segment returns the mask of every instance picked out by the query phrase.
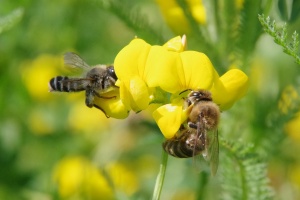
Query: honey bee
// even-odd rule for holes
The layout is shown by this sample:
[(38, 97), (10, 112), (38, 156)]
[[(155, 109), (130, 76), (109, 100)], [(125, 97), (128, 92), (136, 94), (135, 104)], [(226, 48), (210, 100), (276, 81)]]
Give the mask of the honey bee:
[(163, 143), (163, 147), (166, 152), (172, 156), (182, 158), (187, 158), (196, 156), (202, 154), (205, 160), (210, 162), (211, 171), (212, 175), (215, 175), (217, 171), (219, 159), (219, 152), (218, 131), (217, 129), (219, 121), (220, 113), (219, 107), (212, 101), (211, 92), (204, 90), (198, 90), (196, 91), (191, 91), (185, 101), (185, 106), (192, 106), (192, 109), (189, 115), (187, 122), (187, 126), (182, 125), (180, 129), (173, 138), (167, 140)]
[(86, 97), (85, 104), (90, 108), (94, 106), (99, 109), (105, 113), (103, 109), (99, 105), (94, 104), (94, 100), (95, 96), (101, 98), (115, 98), (113, 97), (105, 97), (100, 95), (111, 90), (115, 87), (115, 82), (117, 81), (117, 77), (114, 70), (114, 66), (98, 65), (91, 67), (81, 58), (77, 54), (70, 52), (64, 54), (64, 64), (72, 68), (79, 69), (83, 70), (85, 74), (83, 77), (77, 78), (73, 78), (66, 76), (57, 76), (53, 78), (49, 81), (49, 92), (55, 91), (60, 92), (73, 92), (86, 91)]

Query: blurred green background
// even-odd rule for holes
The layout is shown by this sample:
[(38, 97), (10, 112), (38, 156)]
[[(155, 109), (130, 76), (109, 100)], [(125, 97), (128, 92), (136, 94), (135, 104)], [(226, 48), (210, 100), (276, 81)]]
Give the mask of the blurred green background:
[[(242, 69), (250, 78), (250, 86), (248, 94), (231, 109), (222, 114), (219, 132), (221, 139), (219, 172), (215, 178), (209, 179), (207, 173), (198, 173), (193, 170), (193, 160), (170, 158), (161, 199), (219, 199), (232, 199), (229, 194), (231, 190), (226, 187), (230, 169), (234, 172), (239, 159), (247, 161), (251, 156), (255, 158), (265, 171), (256, 173), (265, 175), (261, 180), (265, 181), (275, 199), (300, 199), (300, 120), (294, 119), (299, 108), (299, 65), (295, 63), (293, 58), (283, 53), (281, 47), (275, 44), (270, 36), (264, 34), (256, 14), (267, 13), (280, 24), (287, 22), (289, 35), (295, 31), (300, 32), (299, 5), (296, 1), (227, 1), (211, 1), (203, 1), (206, 12), (206, 23), (197, 20), (197, 16), (185, 14), (190, 24), (190, 28), (178, 25), (174, 28), (162, 13), (167, 6), (153, 0), (129, 1), (105, 1), (65, 0), (61, 1), (31, 0), (18, 1), (0, 0), (0, 192), (0, 199), (151, 199), (160, 163), (163, 137), (151, 116), (150, 112), (133, 113), (125, 120), (108, 119), (96, 109), (87, 108), (84, 103), (84, 93), (60, 94), (49, 93), (47, 84), (52, 77), (66, 73), (63, 68), (62, 55), (68, 51), (76, 52), (89, 64), (111, 64), (118, 52), (136, 36), (140, 37), (149, 43), (161, 45), (169, 39), (179, 34), (188, 33), (188, 49), (199, 50), (208, 55), (220, 75), (234, 65)], [(247, 157), (230, 159), (226, 150), (226, 141), (248, 151)], [(246, 161), (243, 165), (246, 174), (248, 169)], [(251, 173), (255, 178), (256, 169), (250, 169)], [(166, 1), (168, 6), (173, 5), (172, 1)], [(249, 196), (241, 199), (256, 199)], [(234, 20), (237, 15), (241, 20)], [(202, 40), (209, 37), (210, 41)], [(221, 21), (216, 20), (219, 16)]]

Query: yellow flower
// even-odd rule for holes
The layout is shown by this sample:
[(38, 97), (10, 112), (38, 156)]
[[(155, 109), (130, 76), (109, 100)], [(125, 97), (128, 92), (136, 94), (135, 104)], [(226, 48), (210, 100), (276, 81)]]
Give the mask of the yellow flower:
[[(213, 79), (207, 79), (213, 81), (210, 87), (196, 88), (192, 85), (186, 85), (186, 89), (190, 89), (194, 90), (201, 89), (209, 90), (212, 94), (213, 101), (219, 106), (221, 110), (226, 110), (230, 108), (237, 100), (244, 96), (248, 88), (248, 77), (241, 71), (237, 69), (231, 69), (222, 76), (220, 78), (216, 71), (214, 71)], [(153, 117), (158, 125), (163, 134), (167, 138), (172, 138), (179, 129), (181, 124), (187, 119), (191, 108), (192, 107), (184, 108), (184, 100), (182, 94), (180, 95), (174, 94), (170, 104), (163, 105), (153, 112)], [(193, 81), (190, 82), (193, 83)]]
[(25, 85), (29, 92), (35, 99), (40, 100), (49, 100), (54, 95), (49, 94), (48, 88), (48, 84), (49, 80), (57, 74), (58, 70), (58, 69), (62, 64), (62, 62), (61, 57), (59, 57), (48, 55), (42, 55), (32, 61), (26, 62), (23, 64), (21, 69), (22, 75)]
[(82, 157), (78, 156), (73, 157), (65, 158), (58, 163), (54, 171), (53, 177), (58, 186), (59, 195), (63, 198), (77, 197), (77, 200), (87, 196), (91, 199), (101, 199), (105, 200), (114, 199), (112, 188), (110, 187), (108, 182), (98, 169), (94, 166), (86, 159)]
[[(100, 131), (101, 133), (101, 130), (105, 129), (109, 126), (110, 122), (104, 114), (99, 114), (101, 113), (97, 112), (95, 108), (91, 109), (86, 106), (82, 101), (82, 98), (74, 102), (72, 102), (73, 104), (69, 113), (68, 118), (68, 124), (71, 129), (72, 127), (73, 132), (82, 132), (86, 133), (99, 134)], [(101, 121), (101, 123), (98, 122)]]
[(285, 124), (284, 129), (285, 131), (292, 139), (293, 140), (299, 143), (300, 143), (300, 112), (297, 112), (294, 117), (295, 118), (293, 118)]
[(187, 118), (190, 110), (185, 108), (184, 107), (184, 99), (183, 101), (184, 95), (180, 95), (176, 94), (172, 96), (172, 98), (171, 103), (161, 106), (154, 111), (152, 115), (160, 129), (165, 137), (166, 138), (172, 138), (177, 131), (179, 130), (180, 126)]
[(236, 7), (240, 10), (243, 8), (244, 4), (244, 0), (235, 0)]
[(297, 108), (298, 103), (296, 102), (299, 100), (299, 96), (297, 91), (296, 88), (291, 85), (289, 85), (284, 89), (279, 102), (278, 105), (278, 106), (280, 110), (283, 114), (288, 114), (289, 112), (290, 111), (296, 108)]
[[(176, 0), (156, 0), (167, 23), (172, 30), (177, 34), (182, 34), (189, 33), (191, 28), (182, 8), (177, 4)], [(190, 10), (192, 15), (196, 22), (200, 24), (205, 24), (206, 20), (206, 12), (201, 0), (187, 0), (186, 3)]]
[(139, 187), (139, 182), (137, 177), (132, 170), (123, 164), (117, 163), (112, 163), (106, 166), (105, 170), (105, 174), (88, 160), (84, 157), (78, 156), (74, 156), (65, 158), (58, 163), (55, 168), (53, 174), (53, 178), (57, 186), (59, 194), (62, 199), (85, 199), (85, 197), (89, 197), (89, 199), (106, 200), (115, 199), (114, 191), (123, 193), (129, 196), (133, 194), (138, 191)]
[(207, 90), (211, 91), (213, 99), (220, 107), (223, 110), (230, 108), (236, 100), (240, 98), (246, 93), (248, 86), (248, 77), (241, 71), (237, 69), (230, 70), (221, 77), (219, 77), (210, 60), (204, 53), (193, 51), (184, 51), (185, 45), (185, 38), (176, 37), (172, 39), (163, 46), (152, 46), (140, 39), (135, 39), (128, 45), (120, 51), (115, 60), (115, 67), (116, 73), (119, 79), (120, 92), (120, 96), (122, 100), (127, 107), (136, 111), (143, 110), (152, 102), (156, 102), (156, 97), (155, 93), (157, 87), (165, 91), (166, 100), (171, 95), (170, 103), (162, 106), (153, 112), (153, 116), (164, 135), (167, 138), (173, 137), (180, 126), (187, 118), (190, 108), (183, 108), (184, 101), (181, 92), (185, 90)]
[(117, 163), (111, 163), (106, 167), (108, 174), (109, 174), (112, 181), (117, 189), (123, 192), (129, 196), (133, 195), (138, 190), (139, 186), (139, 185), (137, 177), (132, 170), (123, 164)]
[[(135, 39), (128, 45), (121, 50), (116, 57), (114, 62), (115, 70), (118, 80), (117, 84), (120, 88), (120, 97), (125, 106), (129, 110), (131, 109), (137, 112), (146, 109), (151, 101), (155, 98), (155, 91), (153, 88), (157, 86), (156, 81), (164, 77), (165, 70), (165, 66), (171, 66), (179, 52), (176, 51), (182, 51), (185, 47), (185, 41), (180, 39), (182, 37), (177, 37), (172, 39), (163, 46), (152, 46), (141, 39)], [(173, 84), (177, 84), (173, 82)]]

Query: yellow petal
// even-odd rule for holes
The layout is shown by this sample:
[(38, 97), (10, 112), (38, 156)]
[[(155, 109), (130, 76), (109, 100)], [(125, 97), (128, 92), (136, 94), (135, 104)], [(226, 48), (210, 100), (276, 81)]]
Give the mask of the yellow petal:
[(180, 54), (181, 58), (182, 66), (182, 71), (178, 68), (178, 72), (180, 76), (184, 76), (185, 77), (180, 79), (185, 81), (181, 83), (182, 87), (179, 91), (181, 90), (190, 89), (196, 90), (199, 89), (210, 89), (212, 85), (215, 78), (214, 73), (214, 68), (211, 62), (208, 57), (204, 54), (199, 52), (193, 51), (185, 51)]
[(173, 137), (179, 129), (182, 122), (181, 115), (182, 117), (182, 106), (180, 106), (169, 104), (165, 104), (167, 105), (164, 105), (155, 110), (152, 115), (159, 127), (165, 138), (169, 139)]
[(232, 69), (230, 70), (222, 76), (221, 75), (220, 79), (223, 83), (225, 87), (228, 91), (229, 93), (234, 94), (234, 95), (237, 100), (244, 96), (246, 94), (249, 84), (248, 86), (249, 82), (248, 76), (245, 73), (238, 69)]
[(168, 51), (160, 47), (152, 47), (149, 53), (146, 65), (147, 71), (147, 75), (145, 78), (146, 82), (149, 87), (159, 87), (166, 91), (170, 93), (174, 93), (188, 89), (210, 89), (213, 83), (214, 79), (214, 69), (211, 62), (205, 54), (199, 52), (193, 51), (187, 51), (180, 53)]
[(145, 83), (141, 78), (136, 76), (131, 79), (129, 83), (129, 88), (128, 88), (134, 102), (134, 106), (135, 105), (138, 107), (132, 109), (137, 112), (145, 109), (148, 107), (150, 100), (150, 96), (148, 88)]
[(172, 91), (172, 92), (177, 90), (178, 88), (178, 79), (179, 77), (176, 69), (176, 65), (180, 65), (181, 64), (179, 54), (180, 53), (169, 51), (168, 52), (166, 48), (159, 46), (153, 46), (149, 52), (145, 68), (145, 74), (144, 79), (149, 87), (160, 87), (164, 90), (168, 92)]
[(143, 40), (139, 39), (135, 39), (130, 42), (130, 44), (123, 48), (118, 54), (115, 59), (114, 63), (116, 75), (117, 75), (118, 79), (122, 81), (131, 79), (131, 77), (142, 75), (144, 74), (144, 68), (147, 57), (150, 50), (151, 46)]
[(236, 101), (245, 95), (247, 91), (248, 87), (248, 79), (247, 75), (242, 72), (241, 70), (235, 69), (231, 69), (222, 76), (219, 80), (215, 80), (215, 83), (211, 91), (212, 93), (213, 98), (214, 102), (220, 105), (220, 109), (222, 110), (226, 110), (230, 108), (234, 103)]
[(150, 102), (150, 96), (151, 96), (149, 88), (147, 87), (145, 83), (140, 77), (136, 76), (131, 78), (131, 80), (121, 81), (119, 81), (120, 85), (120, 97), (123, 103), (127, 109), (131, 109), (136, 112), (143, 110), (147, 108)]
[(107, 98), (100, 98), (96, 97), (94, 101), (94, 103), (105, 111), (106, 115), (118, 119), (123, 119), (127, 117), (129, 113), (128, 109), (124, 104), (120, 98), (119, 93), (119, 89), (118, 89), (111, 91), (100, 95)]
[(171, 39), (162, 46), (164, 47), (169, 51), (181, 52), (184, 51), (184, 50), (186, 46), (186, 37), (185, 34), (182, 38), (179, 36), (175, 37)]

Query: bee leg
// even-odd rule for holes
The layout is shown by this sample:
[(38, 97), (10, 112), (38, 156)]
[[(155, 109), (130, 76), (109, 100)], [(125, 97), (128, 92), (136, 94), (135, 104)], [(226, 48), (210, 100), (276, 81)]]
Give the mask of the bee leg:
[(110, 85), (115, 86), (116, 81), (113, 77), (109, 76), (108, 75), (109, 82), (110, 80)]
[(95, 104), (93, 106), (98, 109), (102, 111), (108, 119), (109, 117), (110, 119), (110, 116), (106, 114), (106, 112), (99, 106)]
[(86, 106), (90, 107), (91, 109), (93, 107), (94, 95), (93, 90), (92, 90), (89, 88), (87, 88), (86, 91), (86, 98), (85, 102)]
[(197, 129), (198, 128), (197, 124), (190, 122), (188, 122), (188, 127), (190, 128)]
[[(205, 143), (205, 134), (203, 134), (203, 126), (202, 128), (201, 124), (197, 123), (188, 122), (188, 127), (191, 128), (196, 129), (199, 133), (198, 137), (199, 137), (200, 140), (203, 145), (204, 146)], [(204, 150), (204, 147), (203, 146), (203, 148)]]

